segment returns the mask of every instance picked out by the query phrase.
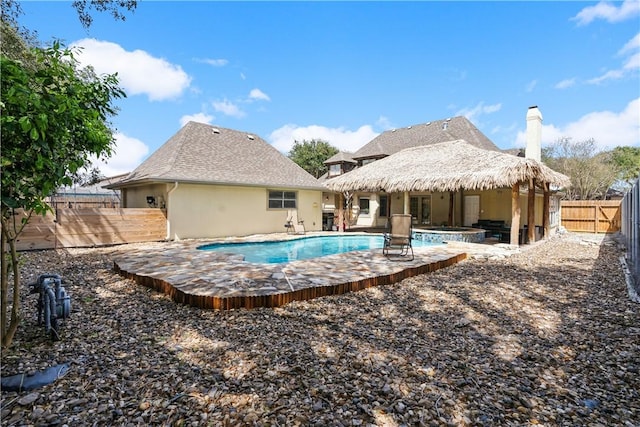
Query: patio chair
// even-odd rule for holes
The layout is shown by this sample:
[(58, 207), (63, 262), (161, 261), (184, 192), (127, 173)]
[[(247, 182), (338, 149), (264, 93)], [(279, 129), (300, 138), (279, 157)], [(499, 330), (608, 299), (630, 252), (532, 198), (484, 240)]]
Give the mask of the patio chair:
[(391, 256), (408, 256), (410, 251), (411, 255), (410, 261), (414, 259), (414, 255), (412, 245), (412, 216), (409, 214), (392, 214), (388, 223), (388, 232), (384, 234), (383, 254), (388, 257)]
[(297, 210), (289, 210), (286, 221), (284, 226), (287, 230), (287, 234), (305, 234), (304, 222), (303, 220), (299, 220), (297, 214)]

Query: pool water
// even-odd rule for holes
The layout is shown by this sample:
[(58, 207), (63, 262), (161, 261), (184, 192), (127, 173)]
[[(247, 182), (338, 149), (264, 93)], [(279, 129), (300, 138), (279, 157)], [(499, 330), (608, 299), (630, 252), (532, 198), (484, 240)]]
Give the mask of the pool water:
[[(248, 243), (221, 243), (209, 244), (197, 248), (201, 250), (214, 251), (225, 253), (242, 254), (245, 261), (255, 263), (282, 263), (319, 257), (353, 251), (382, 248), (384, 240), (382, 235), (340, 235), (336, 236), (324, 236), (306, 237), (292, 240)], [(414, 241), (412, 246), (434, 246), (434, 243)]]

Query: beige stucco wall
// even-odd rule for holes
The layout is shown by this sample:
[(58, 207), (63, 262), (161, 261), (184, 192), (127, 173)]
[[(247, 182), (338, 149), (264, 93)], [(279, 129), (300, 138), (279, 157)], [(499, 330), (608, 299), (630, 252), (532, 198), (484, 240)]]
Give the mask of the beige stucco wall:
[(156, 184), (154, 185), (150, 185), (126, 188), (122, 190), (122, 202), (124, 207), (129, 208), (146, 208), (150, 207), (146, 200), (147, 196), (153, 196), (156, 200), (156, 206), (150, 206), (153, 207), (163, 208), (166, 204), (166, 195), (167, 191), (166, 189), (167, 185), (163, 184)]
[(249, 235), (263, 233), (285, 232), (288, 209), (268, 209), (268, 190), (296, 191), (297, 195), (298, 211), (298, 219), (303, 220), (306, 231), (320, 231), (322, 224), (322, 191), (273, 188), (192, 184), (179, 183), (176, 189), (173, 184), (134, 187), (124, 190), (126, 207), (147, 207), (146, 197), (152, 195), (162, 203), (166, 203), (169, 239), (206, 238)]

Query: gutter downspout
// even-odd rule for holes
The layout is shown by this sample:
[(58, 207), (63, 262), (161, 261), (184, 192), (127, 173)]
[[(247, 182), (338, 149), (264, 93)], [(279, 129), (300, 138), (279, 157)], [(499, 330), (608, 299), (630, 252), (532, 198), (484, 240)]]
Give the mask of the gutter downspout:
[(173, 188), (170, 189), (167, 193), (166, 210), (167, 208), (167, 219), (166, 236), (166, 240), (170, 240), (171, 229), (170, 225), (169, 212), (170, 212), (169, 208), (171, 205), (170, 200), (170, 196), (178, 187), (179, 183), (176, 181), (174, 184)]

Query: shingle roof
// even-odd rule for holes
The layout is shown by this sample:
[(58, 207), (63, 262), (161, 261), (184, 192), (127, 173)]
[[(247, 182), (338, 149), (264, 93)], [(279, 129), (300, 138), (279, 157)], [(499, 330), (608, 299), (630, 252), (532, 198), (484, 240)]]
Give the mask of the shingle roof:
[(357, 163), (353, 158), (353, 153), (341, 151), (339, 151), (339, 152), (331, 157), (325, 161), (324, 160), (324, 164), (340, 163), (344, 162), (353, 163)]
[(435, 144), (443, 142), (462, 139), (474, 146), (487, 150), (499, 150), (497, 146), (481, 132), (465, 117), (459, 116), (449, 119), (441, 120), (385, 131), (353, 154), (353, 159), (384, 157), (410, 147)]
[(250, 133), (193, 122), (189, 122), (124, 179), (110, 187), (124, 187), (131, 184), (147, 182), (193, 182), (200, 183), (282, 187), (287, 188), (301, 188), (322, 189), (320, 182), (291, 160), (261, 138)]

